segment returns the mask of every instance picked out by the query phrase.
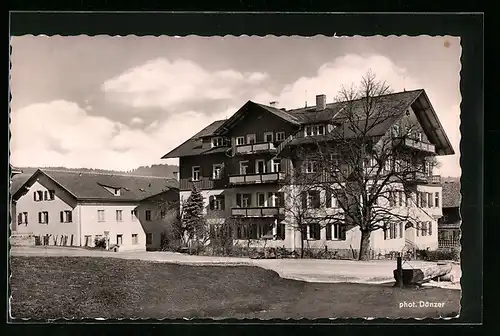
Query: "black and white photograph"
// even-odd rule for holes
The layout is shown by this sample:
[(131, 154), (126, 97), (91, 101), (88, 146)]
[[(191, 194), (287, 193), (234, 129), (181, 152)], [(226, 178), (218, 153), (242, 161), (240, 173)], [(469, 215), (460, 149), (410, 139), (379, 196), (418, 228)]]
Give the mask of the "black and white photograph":
[(461, 39), (457, 36), (199, 36), (11, 35), (10, 104), (10, 242), (9, 314), (13, 320), (106, 319), (208, 319), (429, 318), (458, 318), (461, 310), (461, 226), (460, 103)]

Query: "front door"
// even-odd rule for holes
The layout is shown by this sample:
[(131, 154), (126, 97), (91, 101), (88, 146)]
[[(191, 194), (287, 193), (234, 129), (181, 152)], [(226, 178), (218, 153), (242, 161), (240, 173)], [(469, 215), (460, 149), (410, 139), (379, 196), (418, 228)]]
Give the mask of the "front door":
[(117, 245), (121, 246), (122, 244), (123, 238), (122, 240), (123, 236), (120, 234), (118, 235), (117, 236)]

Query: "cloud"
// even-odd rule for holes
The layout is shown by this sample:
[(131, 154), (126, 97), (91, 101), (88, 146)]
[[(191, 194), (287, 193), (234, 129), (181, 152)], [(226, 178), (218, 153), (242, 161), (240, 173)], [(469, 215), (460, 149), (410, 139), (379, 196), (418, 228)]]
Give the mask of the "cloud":
[(104, 82), (101, 88), (109, 100), (138, 108), (159, 107), (166, 109), (173, 109), (180, 105), (217, 100), (230, 100), (257, 85), (268, 78), (267, 74), (259, 72), (247, 72), (243, 73), (230, 69), (221, 70), (212, 72), (191, 61), (180, 59), (173, 61), (163, 58), (158, 58), (136, 67)]
[[(160, 158), (167, 152), (180, 144), (213, 121), (224, 117), (225, 111), (220, 114), (208, 116), (201, 112), (191, 111), (182, 112), (150, 125), (145, 129), (132, 128), (124, 124), (101, 117), (91, 116), (76, 103), (62, 100), (45, 103), (34, 104), (12, 112), (11, 133), (11, 162), (17, 166), (64, 166), (72, 168), (99, 168), (104, 169), (127, 170), (135, 168), (141, 165), (148, 165), (156, 163), (168, 163)], [(168, 162), (177, 163), (175, 159)]]
[(135, 125), (139, 125), (144, 123), (144, 120), (142, 118), (138, 117), (135, 117), (131, 119), (130, 124)]
[(388, 58), (380, 55), (373, 55), (365, 57), (354, 54), (347, 54), (319, 67), (315, 75), (310, 77), (300, 77), (293, 83), (284, 86), (278, 94), (274, 94), (264, 91), (254, 96), (253, 100), (266, 104), (272, 101), (278, 101), (281, 106), (287, 108), (294, 108), (303, 107), (306, 100), (309, 106), (315, 105), (315, 96), (319, 94), (326, 94), (328, 102), (333, 102), (334, 97), (336, 96), (343, 85), (358, 84), (369, 69), (376, 74), (378, 79), (386, 81), (394, 91), (408, 90), (421, 88), (419, 83), (408, 75), (406, 69), (399, 67)]

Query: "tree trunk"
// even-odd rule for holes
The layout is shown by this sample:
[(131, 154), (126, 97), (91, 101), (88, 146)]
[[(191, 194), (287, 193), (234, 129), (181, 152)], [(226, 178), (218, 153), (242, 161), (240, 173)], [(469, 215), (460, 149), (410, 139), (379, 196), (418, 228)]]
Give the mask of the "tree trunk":
[(370, 253), (370, 241), (371, 231), (363, 230), (361, 230), (361, 239), (359, 255), (358, 259), (364, 261), (369, 260), (370, 258), (369, 251)]

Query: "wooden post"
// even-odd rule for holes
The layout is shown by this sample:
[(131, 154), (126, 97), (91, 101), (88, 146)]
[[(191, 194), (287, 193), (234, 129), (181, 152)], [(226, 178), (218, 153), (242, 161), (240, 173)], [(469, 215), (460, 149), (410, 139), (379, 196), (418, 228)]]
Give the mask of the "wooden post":
[(403, 287), (403, 276), (402, 259), (401, 254), (402, 253), (398, 252), (397, 259), (397, 277), (396, 286)]

